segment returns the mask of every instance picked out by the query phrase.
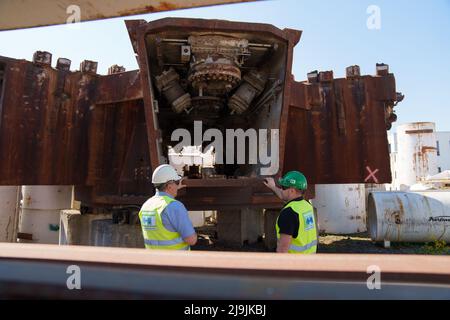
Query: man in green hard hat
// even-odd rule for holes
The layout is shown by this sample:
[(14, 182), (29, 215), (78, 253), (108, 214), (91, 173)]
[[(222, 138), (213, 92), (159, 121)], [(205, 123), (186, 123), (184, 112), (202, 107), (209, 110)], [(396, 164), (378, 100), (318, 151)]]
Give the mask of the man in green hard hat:
[(282, 200), (286, 202), (276, 222), (277, 242), (277, 253), (311, 254), (316, 253), (317, 249), (317, 234), (313, 208), (309, 202), (303, 198), (307, 188), (307, 179), (301, 172), (295, 171), (290, 171), (278, 180), (279, 188), (275, 183), (274, 178), (266, 178), (264, 183), (269, 188)]

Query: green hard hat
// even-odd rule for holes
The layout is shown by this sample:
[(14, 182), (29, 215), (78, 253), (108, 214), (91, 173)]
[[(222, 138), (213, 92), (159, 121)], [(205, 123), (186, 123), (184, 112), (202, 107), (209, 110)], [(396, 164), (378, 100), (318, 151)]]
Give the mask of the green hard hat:
[(281, 186), (288, 187), (292, 187), (301, 190), (306, 190), (307, 188), (307, 180), (306, 178), (301, 172), (297, 171), (291, 171), (287, 173), (282, 178), (278, 180), (278, 182)]

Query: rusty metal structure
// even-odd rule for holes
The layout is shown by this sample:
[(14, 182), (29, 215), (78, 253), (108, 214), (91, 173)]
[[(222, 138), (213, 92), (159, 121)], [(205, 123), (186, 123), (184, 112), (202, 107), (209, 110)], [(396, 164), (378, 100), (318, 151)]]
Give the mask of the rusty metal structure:
[[(125, 22), (139, 63), (139, 70), (127, 72), (119, 66), (111, 67), (108, 75), (97, 75), (95, 61), (83, 61), (79, 71), (70, 71), (70, 60), (59, 58), (54, 69), (51, 65), (52, 55), (46, 52), (36, 52), (32, 62), (0, 57), (0, 185), (75, 185), (75, 198), (90, 208), (141, 204), (152, 194), (151, 175), (154, 168), (167, 159), (171, 134), (177, 127), (193, 131), (193, 121), (202, 120), (206, 128), (231, 129), (279, 129), (279, 173), (295, 169), (305, 173), (311, 185), (333, 183), (363, 183), (370, 170), (376, 170), (379, 183), (391, 182), (389, 150), (386, 131), (396, 119), (393, 107), (403, 98), (396, 90), (394, 77), (387, 65), (378, 64), (374, 76), (361, 76), (358, 66), (348, 67), (345, 78), (335, 79), (332, 71), (308, 73), (308, 81), (296, 82), (292, 75), (293, 51), (301, 36), (301, 31), (289, 29), (281, 30), (271, 25), (200, 19), (166, 18), (154, 21), (132, 20)], [(274, 208), (280, 205), (278, 199), (267, 190), (258, 174), (258, 165), (224, 165), (215, 165), (215, 172), (207, 176), (188, 170), (185, 190), (179, 197), (190, 210), (251, 207)]]

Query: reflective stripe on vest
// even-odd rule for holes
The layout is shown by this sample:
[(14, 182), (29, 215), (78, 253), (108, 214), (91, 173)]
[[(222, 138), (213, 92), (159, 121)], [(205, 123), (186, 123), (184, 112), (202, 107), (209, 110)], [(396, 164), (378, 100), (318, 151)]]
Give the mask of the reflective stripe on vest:
[[(316, 225), (313, 210), (313, 208), (310, 203), (305, 200), (299, 201), (292, 201), (287, 204), (283, 209), (287, 208), (291, 208), (298, 216), (299, 220), (299, 228), (297, 238), (292, 238), (290, 246), (288, 250), (289, 253), (304, 254), (312, 254), (316, 253), (318, 244), (317, 237)], [(277, 238), (280, 238), (278, 223), (278, 219), (277, 218), (276, 226)]]
[(189, 245), (184, 241), (179, 233), (170, 231), (164, 227), (161, 216), (164, 210), (171, 202), (176, 201), (172, 198), (165, 196), (155, 195), (144, 203), (139, 214), (146, 249), (158, 249), (181, 250), (190, 250)]
[[(148, 245), (150, 249), (151, 247), (152, 246), (159, 246), (157, 247), (166, 246), (170, 246), (172, 245), (184, 243), (184, 240), (181, 238), (177, 238), (179, 239), (171, 240), (152, 240), (144, 239), (144, 242), (147, 247)], [(189, 248), (190, 247), (186, 246), (178, 250), (189, 250)], [(160, 248), (163, 249), (165, 248)]]
[(317, 246), (317, 240), (313, 240), (313, 241), (304, 246), (298, 246), (291, 244), (289, 248), (289, 250), (297, 251), (299, 252), (303, 252), (308, 250), (315, 246)]

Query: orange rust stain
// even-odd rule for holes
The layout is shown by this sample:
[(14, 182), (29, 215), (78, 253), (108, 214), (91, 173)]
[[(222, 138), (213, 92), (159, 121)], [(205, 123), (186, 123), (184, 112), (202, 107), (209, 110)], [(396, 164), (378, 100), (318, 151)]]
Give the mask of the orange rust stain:
[(186, 6), (177, 6), (177, 5), (166, 2), (162, 2), (157, 6), (151, 6), (151, 5), (139, 8), (129, 10), (121, 11), (117, 12), (120, 16), (124, 16), (140, 14), (147, 13), (152, 13), (164, 11), (168, 11), (178, 9), (184, 8)]
[(414, 160), (413, 158), (414, 166), (414, 170), (417, 170), (417, 165), (419, 165), (418, 169), (421, 170), (420, 174), (423, 174), (424, 169), (426, 173), (429, 169), (429, 161), (428, 152), (432, 152), (436, 150), (437, 150), (437, 147), (423, 146), (419, 152), (415, 153), (414, 154)]
[(437, 150), (437, 148), (435, 147), (423, 146), (422, 149), (422, 151), (420, 152), (425, 153), (431, 151)]
[(160, 6), (159, 7), (161, 11), (164, 10), (172, 10), (177, 8), (177, 6), (173, 4), (166, 2), (161, 2)]
[(102, 14), (97, 14), (93, 16), (92, 19), (93, 20), (100, 20), (110, 18)]
[(395, 223), (398, 224), (402, 224), (404, 219), (405, 214), (405, 210), (402, 202), (400, 198), (397, 195), (396, 199), (399, 207), (399, 211), (394, 212), (393, 217), (394, 215)]
[(27, 196), (25, 199), (25, 202), (28, 207), (31, 203), (32, 201), (32, 200), (31, 196)]

